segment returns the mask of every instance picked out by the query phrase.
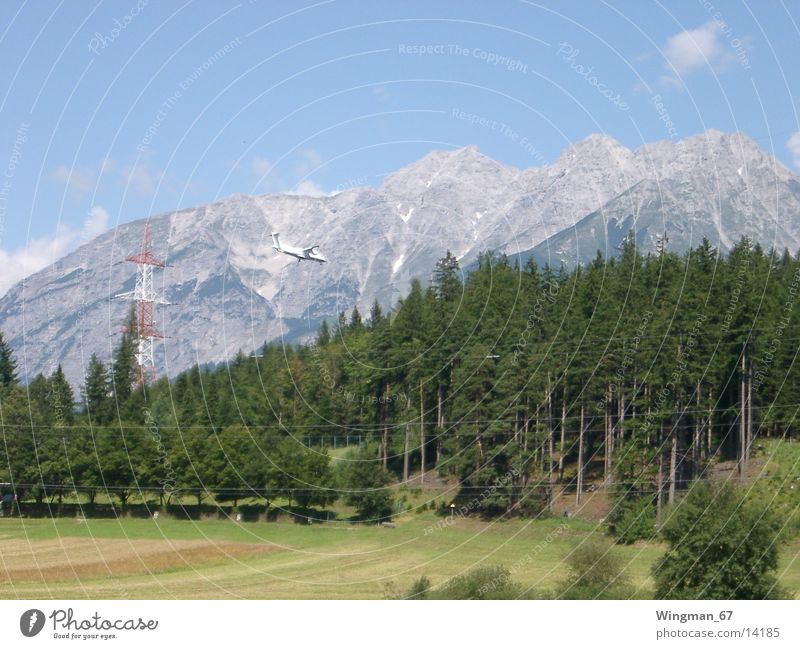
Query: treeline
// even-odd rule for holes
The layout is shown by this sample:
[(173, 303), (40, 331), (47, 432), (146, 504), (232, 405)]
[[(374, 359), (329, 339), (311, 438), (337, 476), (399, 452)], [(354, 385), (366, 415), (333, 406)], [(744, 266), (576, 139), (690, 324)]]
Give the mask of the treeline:
[[(171, 381), (162, 379), (144, 389), (134, 389), (133, 337), (126, 335), (109, 364), (93, 357), (74, 413), (72, 394), (60, 371), (21, 387), (0, 356), (3, 445), (0, 482), (33, 485), (31, 493), (52, 496), (77, 487), (100, 490), (109, 487), (122, 501), (137, 490), (168, 497), (177, 492), (222, 498), (286, 497), (303, 506), (326, 506), (340, 493), (361, 510), (387, 510), (384, 486), (392, 480), (426, 484), (439, 476), (455, 481), (468, 511), (487, 515), (536, 514), (548, 509), (558, 494), (569, 493), (578, 503), (588, 489), (609, 488), (661, 508), (719, 460), (735, 461), (744, 476), (754, 442), (760, 436), (795, 435), (800, 386), (795, 358), (800, 340), (800, 322), (794, 309), (800, 282), (800, 257), (768, 252), (744, 239), (722, 256), (706, 241), (681, 256), (666, 250), (642, 256), (629, 236), (617, 257), (572, 270), (518, 266), (506, 257), (485, 254), (466, 276), (452, 253), (440, 260), (426, 289), (418, 280), (388, 314), (376, 303), (365, 318), (357, 309), (321, 326), (314, 342), (296, 347), (270, 343), (252, 356), (241, 353), (220, 368), (192, 368)], [(363, 441), (362, 455), (332, 465), (325, 450), (336, 439)]]

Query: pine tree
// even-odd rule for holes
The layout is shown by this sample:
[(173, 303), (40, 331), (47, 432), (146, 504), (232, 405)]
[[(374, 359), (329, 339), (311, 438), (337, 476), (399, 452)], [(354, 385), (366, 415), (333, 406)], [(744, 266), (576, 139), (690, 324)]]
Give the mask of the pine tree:
[(355, 454), (343, 460), (340, 481), (344, 488), (344, 497), (346, 502), (355, 508), (360, 520), (375, 523), (390, 518), (392, 511), (391, 491), (387, 488), (391, 481), (391, 476), (376, 458), (375, 449), (365, 446)]
[(361, 315), (357, 307), (354, 307), (351, 316), (350, 321), (349, 328), (351, 332), (360, 332), (364, 327), (362, 320)]
[(49, 404), (52, 420), (57, 427), (61, 427), (72, 424), (74, 420), (74, 394), (71, 386), (65, 376), (60, 363), (48, 381)]
[(395, 402), (389, 398), (393, 389), (397, 390), (397, 384), (400, 380), (393, 355), (394, 340), (393, 323), (390, 318), (381, 318), (371, 325), (371, 344), (367, 354), (369, 371), (367, 376), (366, 391), (373, 405), (371, 421), (375, 426), (376, 448), (384, 468), (388, 467), (390, 448), (393, 442), (391, 434), (394, 429), (390, 421), (392, 412), (396, 407)]
[(397, 314), (392, 324), (392, 350), (390, 355), (398, 376), (398, 380), (406, 386), (406, 394), (414, 404), (414, 416), (409, 423), (408, 432), (413, 426), (417, 431), (417, 442), (404, 441), (404, 463), (408, 462), (408, 455), (412, 448), (417, 448), (419, 452), (420, 479), (423, 483), (427, 464), (426, 397), (427, 378), (426, 355), (426, 315), (425, 302), (421, 283), (416, 279), (411, 282), (409, 293), (400, 303), (397, 308)]
[(134, 382), (136, 378), (136, 325), (135, 311), (131, 309), (126, 326), (119, 345), (114, 352), (112, 364), (110, 370), (111, 385), (117, 408), (122, 408), (131, 395)]
[(111, 417), (110, 389), (108, 371), (106, 367), (94, 353), (90, 360), (86, 373), (83, 391), (84, 406), (90, 421), (99, 424), (107, 423)]
[(327, 320), (323, 320), (318, 333), (316, 341), (316, 345), (320, 347), (324, 347), (330, 344), (331, 340), (330, 330), (328, 325)]
[[(241, 480), (247, 471), (263, 471), (271, 494), (277, 493), (277, 477), (266, 475), (266, 460), (291, 430), (315, 448), (343, 438), (366, 440), (385, 478), (435, 470), (459, 478), (462, 498), (499, 481), (503, 485), (481, 503), (481, 513), (537, 512), (547, 507), (544, 494), (569, 481), (582, 493), (596, 485), (619, 486), (615, 499), (624, 511), (650, 511), (679, 499), (690, 480), (703, 479), (714, 459), (738, 460), (744, 475), (755, 434), (797, 436), (795, 409), (800, 397), (800, 363), (794, 362), (800, 331), (800, 257), (764, 251), (744, 240), (723, 257), (706, 241), (679, 257), (662, 247), (657, 254), (639, 255), (633, 235), (623, 240), (619, 259), (594, 261), (575, 270), (512, 266), (503, 256), (484, 255), (462, 283), (457, 261), (451, 254), (440, 261), (428, 290), (416, 281), (387, 318), (376, 301), (365, 323), (356, 308), (348, 320), (342, 313), (333, 331), (323, 322), (313, 345), (265, 345), (258, 359), (240, 353), (224, 366), (194, 368), (148, 387), (146, 405), (142, 391), (125, 394), (125, 338), (116, 352), (111, 372), (94, 356), (81, 393), (86, 408), (74, 438), (58, 430), (72, 424), (71, 390), (60, 367), (48, 378), (39, 375), (24, 389), (11, 383), (0, 389), (7, 442), (4, 476), (38, 484), (38, 498), (63, 490), (63, 456), (68, 458), (76, 480), (93, 499), (95, 489), (110, 475), (127, 494), (145, 479), (157, 482), (164, 477), (146, 437), (104, 428), (112, 418), (115, 395), (121, 420), (134, 417), (141, 428), (146, 408), (159, 423), (177, 482), (202, 499), (209, 484), (244, 493), (251, 480)], [(302, 506), (319, 506), (327, 479), (324, 464), (305, 463), (305, 452), (294, 443), (292, 453), (279, 461), (298, 475), (318, 474), (320, 483), (293, 502)], [(128, 446), (132, 468), (97, 464)], [(255, 431), (250, 442), (240, 446), (236, 426)], [(226, 463), (215, 457), (214, 446), (239, 459)], [(20, 413), (39, 422), (32, 429)], [(283, 481), (279, 487), (289, 494), (292, 483)]]
[(442, 302), (449, 302), (457, 299), (461, 296), (462, 286), (460, 268), (457, 258), (448, 250), (445, 256), (438, 261), (433, 273), (432, 284), (436, 294), (436, 298)]
[(373, 304), (370, 310), (369, 321), (369, 328), (374, 330), (380, 325), (384, 318), (383, 311), (377, 299), (372, 303)]
[(16, 373), (17, 365), (10, 347), (3, 337), (2, 331), (0, 333), (0, 389), (7, 388), (18, 383), (18, 379)]

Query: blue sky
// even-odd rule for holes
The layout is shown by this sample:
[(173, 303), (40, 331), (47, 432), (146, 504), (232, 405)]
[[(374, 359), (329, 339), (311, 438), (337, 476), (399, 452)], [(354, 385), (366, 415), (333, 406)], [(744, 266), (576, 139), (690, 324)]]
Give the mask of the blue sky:
[(325, 193), (356, 185), (379, 185), (383, 176), (437, 149), (475, 144), (487, 155), (518, 168), (551, 163), (568, 144), (596, 132), (606, 133), (630, 147), (657, 140), (682, 138), (712, 128), (746, 133), (790, 168), (800, 169), (799, 107), (800, 2), (688, 0), (680, 2), (612, 1), (323, 1), (162, 2), (139, 0), (104, 2), (4, 1), (0, 26), (0, 237), (0, 292), (108, 227), (151, 214), (208, 202), (233, 194), (278, 192)]

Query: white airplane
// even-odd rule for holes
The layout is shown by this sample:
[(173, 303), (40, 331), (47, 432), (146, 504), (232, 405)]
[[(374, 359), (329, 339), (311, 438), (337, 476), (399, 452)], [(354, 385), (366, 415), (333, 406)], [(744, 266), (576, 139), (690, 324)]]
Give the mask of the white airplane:
[(275, 232), (271, 234), (273, 241), (273, 248), (279, 252), (292, 256), (298, 259), (298, 263), (305, 260), (315, 261), (326, 264), (327, 260), (318, 252), (318, 244), (307, 248), (301, 248), (285, 245), (282, 246), (279, 239), (279, 233)]

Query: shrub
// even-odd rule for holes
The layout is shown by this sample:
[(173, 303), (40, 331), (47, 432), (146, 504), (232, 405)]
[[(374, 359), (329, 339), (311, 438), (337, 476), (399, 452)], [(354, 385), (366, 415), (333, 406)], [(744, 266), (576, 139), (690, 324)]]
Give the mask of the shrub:
[(558, 599), (627, 599), (631, 595), (628, 580), (624, 572), (624, 564), (613, 545), (596, 539), (587, 539), (575, 548), (565, 559), (568, 569), (567, 579), (562, 583), (557, 595)]
[(771, 599), (787, 596), (779, 587), (774, 573), (778, 564), (777, 542), (780, 535), (781, 522), (768, 505), (748, 497), (745, 491), (726, 484), (716, 485), (697, 483), (677, 506), (662, 529), (662, 534), (668, 545), (665, 555), (653, 568), (656, 585), (656, 598), (663, 599)]
[(391, 492), (386, 486), (391, 482), (391, 475), (380, 463), (373, 448), (365, 446), (355, 456), (351, 455), (343, 461), (340, 480), (345, 501), (356, 509), (359, 519), (363, 521), (379, 522), (390, 518), (393, 511), (393, 502)]
[(656, 536), (656, 513), (654, 505), (650, 498), (641, 498), (637, 499), (621, 499), (609, 515), (609, 534), (614, 538), (616, 543), (623, 544), (631, 544), (639, 540), (650, 540)]
[(414, 582), (409, 590), (404, 597), (404, 599), (411, 599), (415, 600), (424, 599), (428, 599), (431, 586), (430, 580), (426, 576), (422, 576)]
[(431, 594), (433, 598), (452, 600), (507, 600), (520, 598), (523, 594), (523, 587), (510, 579), (510, 571), (500, 566), (478, 567), (466, 574), (455, 577), (442, 587)]

